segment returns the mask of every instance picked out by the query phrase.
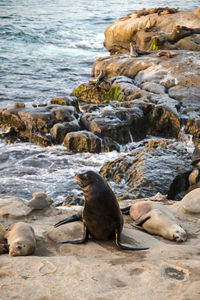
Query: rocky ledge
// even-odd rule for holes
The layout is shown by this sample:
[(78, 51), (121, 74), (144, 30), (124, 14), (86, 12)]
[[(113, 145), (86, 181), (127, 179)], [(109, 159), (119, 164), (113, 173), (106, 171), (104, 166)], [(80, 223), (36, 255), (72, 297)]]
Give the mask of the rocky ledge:
[[(6, 227), (18, 221), (28, 222), (33, 227), (36, 237), (36, 252), (30, 256), (24, 256), (12, 257), (7, 254), (0, 255), (1, 299), (27, 299), (31, 300), (42, 299), (84, 299), (88, 300), (101, 299), (129, 299), (130, 295), (136, 299), (147, 299), (151, 300), (160, 299), (179, 299), (198, 300), (200, 296), (200, 289), (199, 284), (200, 276), (199, 272), (200, 264), (200, 248), (199, 214), (189, 214), (182, 210), (179, 202), (174, 204), (170, 201), (163, 202), (174, 215), (182, 227), (186, 230), (188, 238), (185, 242), (179, 243), (170, 241), (158, 236), (154, 236), (136, 229), (131, 226), (132, 221), (129, 216), (124, 216), (125, 223), (122, 235), (122, 240), (127, 243), (140, 246), (149, 247), (149, 250), (132, 252), (119, 250), (116, 246), (114, 241), (101, 241), (89, 240), (86, 244), (78, 245), (67, 244), (61, 245), (56, 243), (62, 240), (79, 238), (82, 233), (82, 226), (81, 222), (70, 223), (54, 229), (53, 224), (66, 217), (73, 214), (81, 209), (80, 206), (60, 209), (49, 207), (39, 210), (34, 210), (25, 204), (19, 199), (2, 199), (0, 203), (0, 222)], [(122, 205), (129, 205), (135, 202), (130, 200)]]

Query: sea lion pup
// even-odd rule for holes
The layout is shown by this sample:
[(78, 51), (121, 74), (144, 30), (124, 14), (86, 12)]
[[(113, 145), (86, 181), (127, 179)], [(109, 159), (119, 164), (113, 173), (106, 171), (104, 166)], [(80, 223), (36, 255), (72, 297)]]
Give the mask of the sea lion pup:
[(179, 226), (174, 216), (170, 213), (166, 207), (160, 203), (156, 203), (152, 201), (143, 201), (135, 203), (131, 206), (130, 210), (130, 214), (131, 218), (135, 221), (132, 225), (133, 226), (140, 229), (142, 228), (149, 233), (162, 236), (167, 239), (172, 240), (179, 242), (185, 241), (187, 237), (185, 232), (182, 227)]
[(34, 231), (32, 227), (28, 224), (23, 222), (17, 222), (13, 224), (12, 224), (6, 232), (5, 234), (5, 238), (7, 241), (9, 245), (9, 255), (12, 256), (23, 256), (30, 255), (34, 253), (36, 247), (36, 243)]
[[(59, 243), (69, 243), (78, 244), (83, 243), (88, 240), (89, 234), (96, 239), (107, 240), (115, 237), (117, 246), (122, 249), (129, 250), (145, 250), (149, 248), (138, 247), (134, 247), (130, 245), (120, 243), (120, 236), (122, 231), (123, 225), (123, 217), (117, 200), (113, 192), (105, 180), (98, 174), (92, 171), (88, 171), (82, 174), (75, 175), (75, 178), (80, 186), (84, 194), (85, 200), (85, 205), (83, 210), (82, 217), (84, 228), (84, 233), (82, 239), (72, 240), (67, 240)], [(80, 219), (80, 216), (75, 215), (59, 222), (54, 225), (56, 227), (69, 222), (75, 221)]]

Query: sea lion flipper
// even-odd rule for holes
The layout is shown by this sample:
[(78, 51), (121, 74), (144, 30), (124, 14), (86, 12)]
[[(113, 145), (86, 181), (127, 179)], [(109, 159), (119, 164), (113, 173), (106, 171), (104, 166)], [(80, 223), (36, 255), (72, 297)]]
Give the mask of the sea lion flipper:
[(84, 223), (84, 230), (83, 237), (80, 239), (71, 240), (67, 240), (59, 242), (57, 243), (60, 244), (68, 243), (75, 244), (81, 244), (87, 241), (88, 239), (89, 232), (88, 231)]
[(138, 225), (134, 222), (131, 224), (134, 228), (136, 228), (144, 232), (147, 232), (144, 228)]
[(116, 243), (117, 245), (120, 249), (129, 250), (135, 251), (140, 250), (146, 250), (150, 248), (147, 247), (139, 247), (133, 246), (126, 244), (122, 244), (120, 241), (120, 235), (118, 231), (116, 231)]
[(143, 215), (142, 215), (135, 220), (134, 224), (138, 226), (142, 226), (147, 220), (151, 218), (150, 214), (148, 213)]
[(129, 213), (129, 211), (131, 207), (131, 205), (127, 206), (129, 207), (120, 208), (121, 212), (126, 215), (130, 214)]
[(81, 219), (80, 215), (76, 214), (74, 215), (73, 215), (64, 219), (60, 221), (55, 224), (54, 223), (54, 227), (58, 227), (64, 224), (72, 222), (81, 220)]

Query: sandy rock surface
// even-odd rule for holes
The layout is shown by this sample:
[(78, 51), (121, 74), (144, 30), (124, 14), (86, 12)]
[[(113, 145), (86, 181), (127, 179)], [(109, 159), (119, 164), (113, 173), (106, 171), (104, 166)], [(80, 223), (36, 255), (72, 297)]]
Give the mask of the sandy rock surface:
[[(200, 244), (199, 215), (184, 214), (177, 203), (168, 205), (169, 210), (174, 214), (182, 226), (188, 232), (188, 240), (180, 244), (168, 241), (160, 237), (150, 235), (133, 228), (129, 216), (124, 216), (125, 222), (122, 238), (124, 242), (142, 246), (149, 246), (150, 250), (133, 252), (119, 250), (113, 241), (97, 241), (89, 240), (86, 244), (78, 245), (63, 244), (59, 245), (55, 243), (64, 239), (80, 237), (82, 228), (81, 222), (70, 223), (55, 229), (52, 225), (63, 218), (72, 214), (76, 211), (70, 207), (62, 210), (54, 208), (33, 212), (20, 218), (30, 223), (36, 233), (37, 247), (35, 255), (24, 257), (11, 257), (6, 254), (0, 256), (0, 294), (2, 300), (9, 299), (62, 299), (99, 299), (131, 299), (145, 300), (168, 299), (179, 299), (196, 300), (200, 298), (200, 288), (199, 284), (200, 276)], [(1, 217), (1, 221), (4, 226), (8, 226), (19, 218), (13, 219)], [(134, 203), (130, 201), (123, 202), (124, 205)]]

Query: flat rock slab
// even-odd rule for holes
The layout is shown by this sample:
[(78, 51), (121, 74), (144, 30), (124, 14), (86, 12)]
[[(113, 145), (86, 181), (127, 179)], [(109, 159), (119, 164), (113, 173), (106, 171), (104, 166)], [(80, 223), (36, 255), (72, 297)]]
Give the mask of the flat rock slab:
[(32, 208), (28, 207), (21, 199), (17, 198), (10, 198), (6, 199), (0, 199), (0, 217), (14, 218), (25, 217), (32, 211)]
[(35, 255), (24, 257), (10, 257), (6, 254), (0, 256), (1, 300), (12, 299), (28, 300), (45, 299), (67, 299), (71, 300), (78, 299), (94, 300), (101, 299), (130, 299), (130, 294), (133, 299), (163, 300), (168, 299), (175, 300), (179, 299), (198, 300), (200, 296), (199, 275), (200, 261), (199, 257), (200, 247), (199, 217), (183, 214), (175, 204), (167, 206), (176, 216), (189, 234), (188, 240), (180, 244), (165, 240), (160, 237), (152, 236), (132, 228), (129, 216), (125, 216), (125, 224), (122, 236), (124, 242), (151, 247), (145, 251), (122, 251), (118, 249), (113, 241), (97, 241), (89, 240), (87, 244), (77, 245), (66, 244), (62, 245), (56, 244), (53, 236), (57, 239), (59, 229), (61, 233), (60, 238), (76, 238), (82, 228), (80, 222), (68, 224), (56, 229), (51, 225), (75, 212), (71, 208), (61, 211), (59, 217), (55, 207), (50, 216), (45, 216), (40, 212), (34, 220), (32, 215), (27, 217), (27, 221), (32, 225), (36, 233), (37, 249)]

